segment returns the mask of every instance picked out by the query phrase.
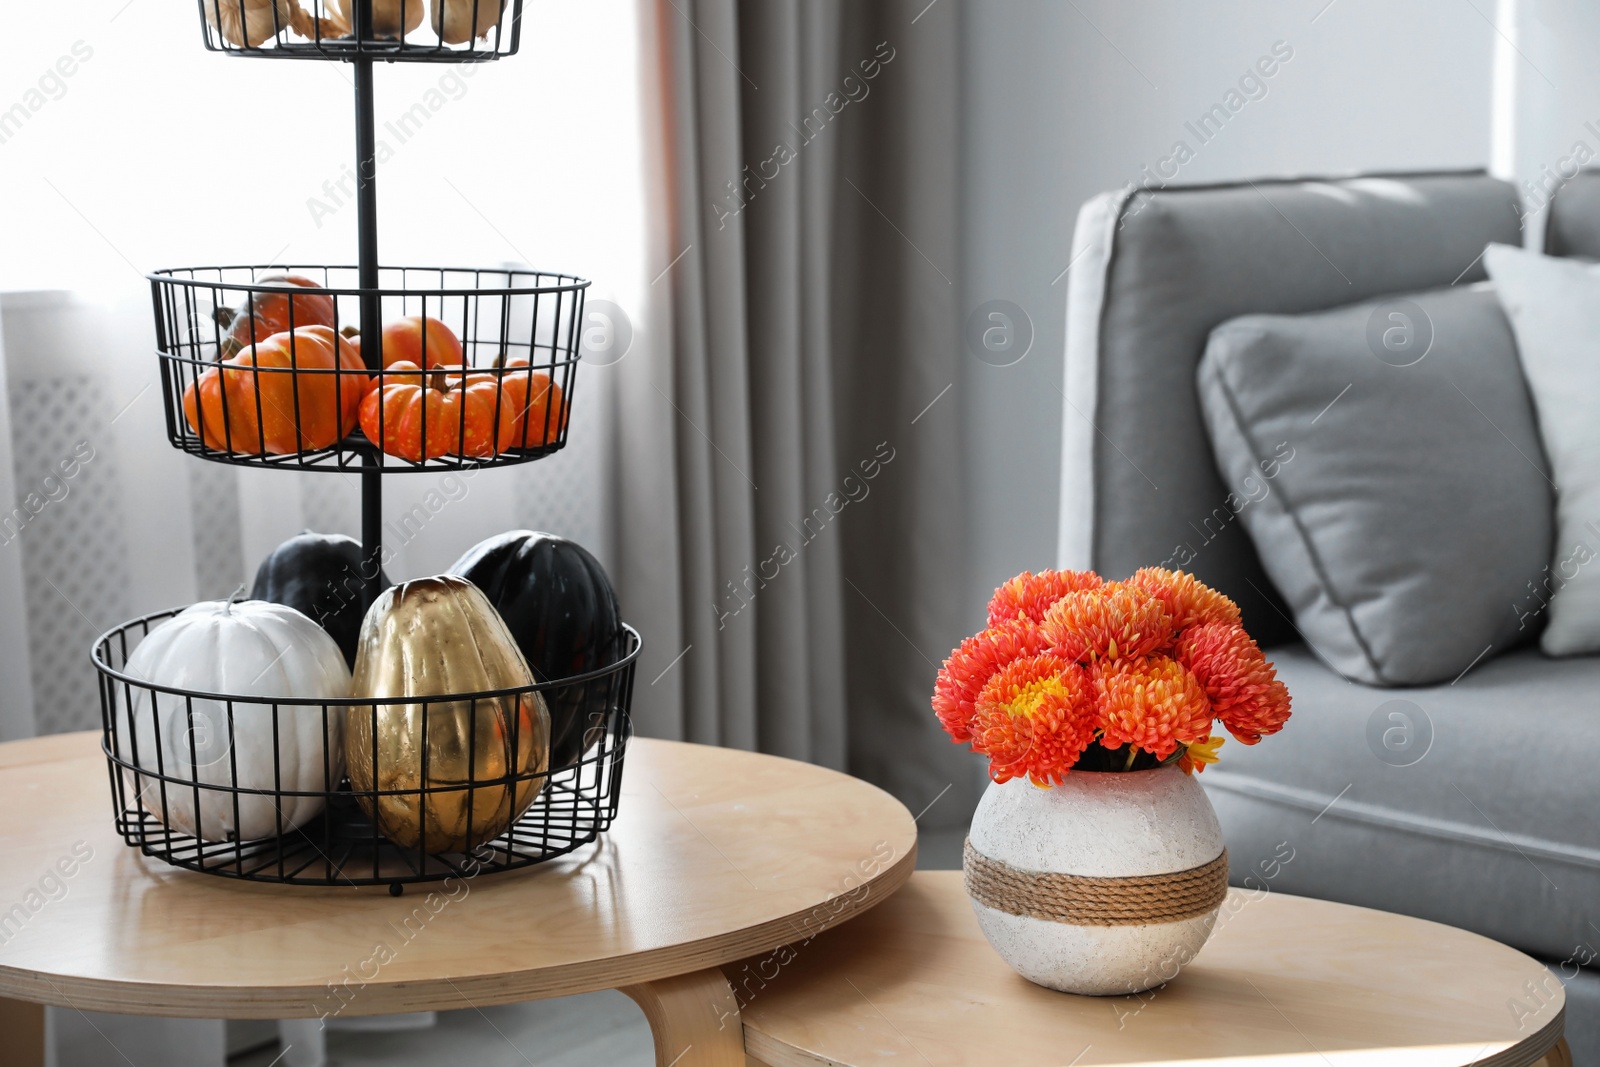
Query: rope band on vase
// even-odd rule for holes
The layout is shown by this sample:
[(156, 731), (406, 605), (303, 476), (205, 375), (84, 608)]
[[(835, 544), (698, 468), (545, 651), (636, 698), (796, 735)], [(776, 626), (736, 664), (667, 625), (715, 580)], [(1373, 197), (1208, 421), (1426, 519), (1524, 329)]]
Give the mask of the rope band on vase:
[(1206, 865), (1179, 872), (1137, 877), (1095, 877), (1033, 871), (1015, 867), (979, 854), (968, 839), (964, 847), (964, 881), (967, 894), (985, 906), (1009, 914), (1080, 926), (1149, 925), (1176, 922), (1202, 915), (1220, 906), (1226, 896), (1228, 867), (1226, 850)]

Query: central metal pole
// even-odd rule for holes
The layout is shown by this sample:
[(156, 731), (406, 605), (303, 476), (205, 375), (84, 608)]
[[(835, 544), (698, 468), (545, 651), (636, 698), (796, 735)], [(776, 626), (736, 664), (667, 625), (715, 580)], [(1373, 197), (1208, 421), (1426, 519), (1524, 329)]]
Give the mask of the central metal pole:
[[(361, 54), (354, 61), (355, 80), (358, 234), (358, 283), (363, 292), (360, 301), (360, 325), (362, 358), (370, 371), (381, 370), (382, 301), (376, 291), (380, 285), (377, 225), (373, 59)], [(369, 604), (381, 592), (382, 534), (382, 484), (376, 441), (363, 457), (362, 484), (362, 574)], [(372, 24), (372, 0), (355, 0), (354, 32), (362, 47), (375, 39)]]

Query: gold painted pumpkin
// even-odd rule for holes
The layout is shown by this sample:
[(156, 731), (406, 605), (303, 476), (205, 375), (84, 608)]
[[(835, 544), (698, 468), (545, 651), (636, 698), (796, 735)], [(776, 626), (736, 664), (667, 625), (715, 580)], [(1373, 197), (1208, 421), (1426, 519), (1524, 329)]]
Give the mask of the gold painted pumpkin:
[[(485, 698), (352, 707), (344, 720), (347, 765), (352, 791), (385, 836), (400, 845), (433, 853), (465, 852), (501, 834), (528, 809), (544, 785), (544, 778), (507, 778), (545, 773), (548, 767), (550, 722), (547, 707), (538, 693)], [(483, 593), (468, 580), (446, 575), (403, 583), (382, 593), (366, 614), (358, 644), (352, 692), (360, 698), (422, 698), (498, 690), (534, 684), (532, 673), (505, 624)]]

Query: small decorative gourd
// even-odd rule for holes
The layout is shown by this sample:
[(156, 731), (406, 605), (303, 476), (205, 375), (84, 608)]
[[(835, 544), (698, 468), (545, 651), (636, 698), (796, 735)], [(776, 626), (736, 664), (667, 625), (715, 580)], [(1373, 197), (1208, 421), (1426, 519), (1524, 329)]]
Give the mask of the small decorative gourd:
[(369, 380), (357, 346), (327, 326), (308, 326), (271, 336), (208, 368), (184, 389), (183, 414), (188, 425), (210, 449), (246, 454), (287, 454), (330, 447), (354, 429)]
[(502, 376), (491, 372), (469, 372), (459, 368), (444, 368), (425, 373), (414, 363), (399, 361), (387, 368), (380, 387), (372, 388), (361, 401), (359, 415), (363, 432), (387, 454), (416, 462), (447, 455), (488, 459), (517, 446), (520, 439), (527, 393), (511, 385), (515, 375)]
[[(229, 600), (197, 603), (150, 632), (128, 657), (124, 673), (152, 685), (239, 698), (231, 701), (190, 698), (126, 686), (127, 713), (116, 732), (118, 754), (148, 773), (133, 775), (141, 805), (172, 830), (213, 842), (270, 838), (303, 825), (322, 810), (325, 794), (341, 777), (340, 707), (326, 708), (320, 702), (348, 697), (351, 677), (336, 643), (309, 618), (281, 604)], [(234, 788), (305, 795), (234, 794)]]
[(531, 370), (526, 359), (514, 358), (507, 362), (500, 377), (503, 403), (519, 413), (519, 421), (512, 447), (522, 449), (540, 448), (552, 443), (565, 431), (570, 411), (560, 387), (546, 373)]
[[(418, 315), (411, 315), (389, 322), (382, 329), (382, 360), (386, 368), (400, 362), (407, 362), (430, 370), (440, 367), (465, 365), (464, 348), (453, 330), (440, 319)], [(421, 0), (412, 0), (420, 5)]]
[(338, 326), (336, 305), (332, 296), (313, 280), (296, 274), (272, 274), (257, 279), (254, 285), (282, 291), (243, 293), (236, 307), (219, 307), (213, 313), (213, 320), (227, 331), (220, 343), (218, 359), (228, 359), (255, 342), (260, 342), (275, 334), (309, 326), (324, 326), (332, 328)]

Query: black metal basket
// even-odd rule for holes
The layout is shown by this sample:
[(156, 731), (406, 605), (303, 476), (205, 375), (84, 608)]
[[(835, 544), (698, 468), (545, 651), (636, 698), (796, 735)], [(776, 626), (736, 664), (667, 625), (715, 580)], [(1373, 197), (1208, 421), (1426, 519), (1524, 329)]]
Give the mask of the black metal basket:
[(348, 60), (360, 57), (399, 62), (484, 62), (518, 52), (523, 0), (372, 0), (372, 24), (359, 26), (358, 0), (199, 0), (204, 44), (208, 50), (260, 58)]
[[(103, 732), (116, 825), (126, 844), (175, 866), (237, 879), (307, 885), (386, 885), (397, 895), (405, 883), (469, 877), (533, 865), (594, 841), (615, 819), (631, 726), (629, 712), (640, 639), (630, 626), (617, 635), (614, 663), (587, 674), (494, 692), (385, 700), (357, 698), (311, 702), (200, 692), (152, 684), (125, 673), (128, 657), (147, 634), (181, 608), (140, 617), (100, 636), (92, 652), (100, 678)], [(541, 771), (517, 768), (514, 756), (506, 774), (440, 781), (428, 774), (428, 717), (470, 705), (469, 766), (476, 766), (475, 755), (497, 744), (519, 752), (515, 714), (511, 731), (477, 729), (481, 702), (525, 701), (534, 692), (549, 706), (580, 718), (579, 758)], [(420, 787), (385, 790), (376, 744), (362, 789), (334, 762), (346, 716), (370, 715), (375, 734), (379, 708), (405, 706), (422, 731)], [(509, 821), (515, 797), (537, 793), (531, 805), (500, 832), (447, 849), (428, 841), (428, 812), (464, 807), (469, 828), (495, 817), (496, 805), (505, 804)], [(369, 811), (415, 806), (423, 829), (414, 847), (389, 841)], [(313, 739), (320, 728), (320, 755), (294, 754), (286, 736), (308, 725)], [(328, 784), (320, 788), (288, 788), (284, 782), (305, 773)]]
[[(505, 466), (543, 458), (565, 446), (580, 346), (586, 281), (575, 276), (530, 270), (417, 267), (382, 268), (377, 288), (360, 288), (354, 266), (249, 265), (169, 269), (150, 273), (169, 440), (180, 450), (208, 460), (259, 467), (301, 469), (422, 471)], [(362, 301), (375, 302), (382, 323), (417, 315), (444, 323), (461, 350), (423, 341), (417, 358), (425, 364), (461, 364), (470, 378), (439, 372), (406, 377), (376, 368), (382, 341), (358, 336)], [(450, 421), (447, 409), (420, 421), (420, 433), (407, 449), (386, 439), (405, 437), (386, 403), (372, 402), (381, 448), (361, 430), (360, 408), (369, 390), (408, 382), (476, 410), (481, 418)], [(340, 357), (293, 331), (316, 325), (356, 338), (361, 352)], [(491, 432), (474, 441), (472, 428), (486, 415), (476, 397), (492, 397)], [(283, 346), (266, 343), (281, 331), (290, 333)]]

